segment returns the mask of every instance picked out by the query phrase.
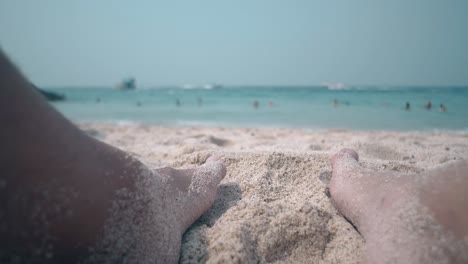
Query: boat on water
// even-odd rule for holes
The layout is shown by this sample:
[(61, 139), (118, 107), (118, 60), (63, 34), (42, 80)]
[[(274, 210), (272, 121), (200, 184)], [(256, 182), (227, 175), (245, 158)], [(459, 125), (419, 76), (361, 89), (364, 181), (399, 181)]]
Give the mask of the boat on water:
[(189, 84), (185, 84), (180, 87), (183, 89), (218, 89), (224, 87), (220, 84), (216, 83), (208, 83), (210, 84), (199, 85)]
[(136, 89), (136, 79), (132, 77), (130, 78), (125, 79), (115, 87), (117, 88), (115, 89), (124, 90), (132, 90)]
[(211, 84), (207, 84), (203, 85), (203, 88), (206, 89), (217, 89), (222, 88), (222, 85), (217, 83), (209, 83)]
[(327, 87), (328, 90), (345, 90), (349, 89), (345, 84), (341, 83), (332, 83), (324, 82), (319, 85), (326, 87)]

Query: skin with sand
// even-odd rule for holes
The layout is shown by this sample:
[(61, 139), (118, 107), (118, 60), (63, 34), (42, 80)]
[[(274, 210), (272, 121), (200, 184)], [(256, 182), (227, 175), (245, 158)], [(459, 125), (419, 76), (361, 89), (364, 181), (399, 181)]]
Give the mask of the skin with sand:
[(355, 225), (366, 240), (367, 248), (365, 263), (468, 263), (468, 211), (461, 209), (467, 207), (468, 195), (464, 190), (468, 185), (468, 162), (462, 161), (436, 170), (421, 174), (405, 176), (396, 174), (375, 172), (361, 168), (358, 163), (358, 154), (354, 151), (347, 148), (332, 156), (333, 176), (330, 183), (330, 190), (334, 203), (341, 212)]
[(171, 168), (151, 169), (129, 154), (88, 136), (58, 113), (36, 92), (29, 85), (8, 60), (0, 52), (0, 85), (2, 89), (0, 119), (5, 125), (0, 132), (3, 146), (0, 161), (1, 174), (0, 211), (0, 261), (9, 262), (19, 258), (25, 261), (71, 263), (80, 261), (86, 263), (176, 263), (179, 257), (181, 237), (186, 228), (210, 207), (215, 197), (218, 184), (226, 173), (223, 161), (216, 157), (208, 158), (204, 165), (192, 169), (176, 170)]
[[(112, 205), (111, 214), (104, 226), (103, 238), (99, 241), (93, 253), (86, 261), (90, 263), (114, 263), (123, 261), (131, 263), (174, 263), (178, 261), (180, 248), (181, 237), (185, 230), (204, 212), (209, 208), (214, 201), (217, 187), (225, 174), (225, 169), (218, 157), (210, 157), (205, 164), (194, 170), (177, 170), (170, 168), (165, 168), (154, 171), (149, 170), (145, 167), (136, 175), (138, 179), (135, 187), (136, 191), (119, 190), (116, 198)], [(107, 252), (119, 252), (119, 254), (111, 254)]]

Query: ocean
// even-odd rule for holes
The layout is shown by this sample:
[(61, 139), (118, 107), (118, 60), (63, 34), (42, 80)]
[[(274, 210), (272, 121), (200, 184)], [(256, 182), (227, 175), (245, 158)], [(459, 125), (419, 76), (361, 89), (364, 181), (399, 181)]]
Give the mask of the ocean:
[[(76, 122), (100, 122), (122, 124), (149, 124), (169, 126), (212, 126), (235, 127), (279, 127), (313, 129), (389, 130), (404, 131), (435, 131), (439, 130), (468, 131), (468, 87), (379, 87), (357, 86), (341, 90), (331, 90), (325, 87), (311, 87), (283, 86), (279, 87), (257, 86), (244, 86), (240, 87), (224, 87), (216, 89), (165, 87), (128, 90), (118, 90), (107, 87), (95, 88), (43, 88), (66, 95), (66, 101), (51, 103), (67, 117)], [(433, 107), (428, 111), (424, 106), (430, 100)], [(440, 112), (440, 104), (444, 104), (447, 112)], [(406, 101), (410, 103), (410, 111), (405, 110)], [(254, 107), (254, 101), (258, 101), (258, 108)], [(336, 99), (337, 105), (332, 105)]]

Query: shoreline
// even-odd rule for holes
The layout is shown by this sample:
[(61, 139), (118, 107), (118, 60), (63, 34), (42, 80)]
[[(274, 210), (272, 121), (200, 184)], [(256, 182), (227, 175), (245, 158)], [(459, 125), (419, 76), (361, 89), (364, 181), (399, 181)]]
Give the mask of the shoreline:
[(153, 127), (181, 129), (186, 129), (190, 128), (197, 129), (208, 129), (212, 128), (219, 129), (249, 129), (272, 130), (298, 130), (312, 132), (333, 132), (335, 131), (357, 133), (363, 132), (376, 133), (383, 133), (387, 132), (392, 133), (416, 133), (427, 134), (446, 133), (464, 135), (468, 135), (468, 128), (460, 129), (444, 129), (440, 128), (407, 130), (401, 129), (402, 130), (394, 129), (364, 129), (342, 128), (321, 128), (301, 127), (274, 125), (253, 125), (251, 126), (245, 125), (207, 124), (196, 123), (194, 124), (154, 124), (128, 120), (112, 121), (80, 121), (72, 120), (71, 122), (79, 127), (108, 126)]
[(359, 153), (361, 166), (379, 171), (394, 171), (408, 175), (421, 172), (463, 159), (468, 159), (468, 133), (460, 134), (449, 132), (435, 132), (363, 131), (341, 130), (311, 131), (303, 129), (274, 128), (175, 127), (143, 125), (117, 125), (97, 123), (78, 123), (88, 134), (133, 154), (151, 167), (171, 166), (177, 168), (189, 168), (203, 163), (212, 154), (223, 155), (228, 173), (219, 186), (215, 204), (183, 234), (180, 263), (211, 263), (234, 262), (247, 263), (258, 262), (319, 263), (360, 263), (364, 248), (364, 240), (349, 222), (343, 218), (331, 203), (327, 187), (331, 175), (330, 156), (344, 147), (355, 149)]

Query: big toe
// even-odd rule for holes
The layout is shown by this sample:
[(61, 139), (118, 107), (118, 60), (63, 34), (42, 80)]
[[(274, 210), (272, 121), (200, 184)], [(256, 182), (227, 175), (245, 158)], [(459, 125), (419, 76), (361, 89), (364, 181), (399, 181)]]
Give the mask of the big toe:
[(206, 211), (211, 207), (215, 199), (218, 185), (224, 177), (226, 173), (226, 168), (222, 159), (216, 156), (212, 156), (202, 165), (193, 171), (191, 182), (188, 188), (187, 197), (187, 202), (185, 206), (185, 215), (186, 219), (184, 219), (183, 227), (186, 228), (192, 224), (197, 219)]
[(359, 228), (360, 222), (365, 210), (369, 196), (369, 184), (372, 180), (370, 174), (361, 168), (358, 162), (359, 156), (354, 150), (348, 149), (344, 149), (332, 156), (331, 160), (333, 171), (329, 187), (332, 200), (339, 211), (355, 225)]
[(332, 156), (331, 158), (331, 162), (333, 169), (333, 173), (336, 174), (340, 174), (337, 176), (345, 176), (350, 172), (358, 167), (359, 156), (354, 150), (345, 148), (340, 151)]

